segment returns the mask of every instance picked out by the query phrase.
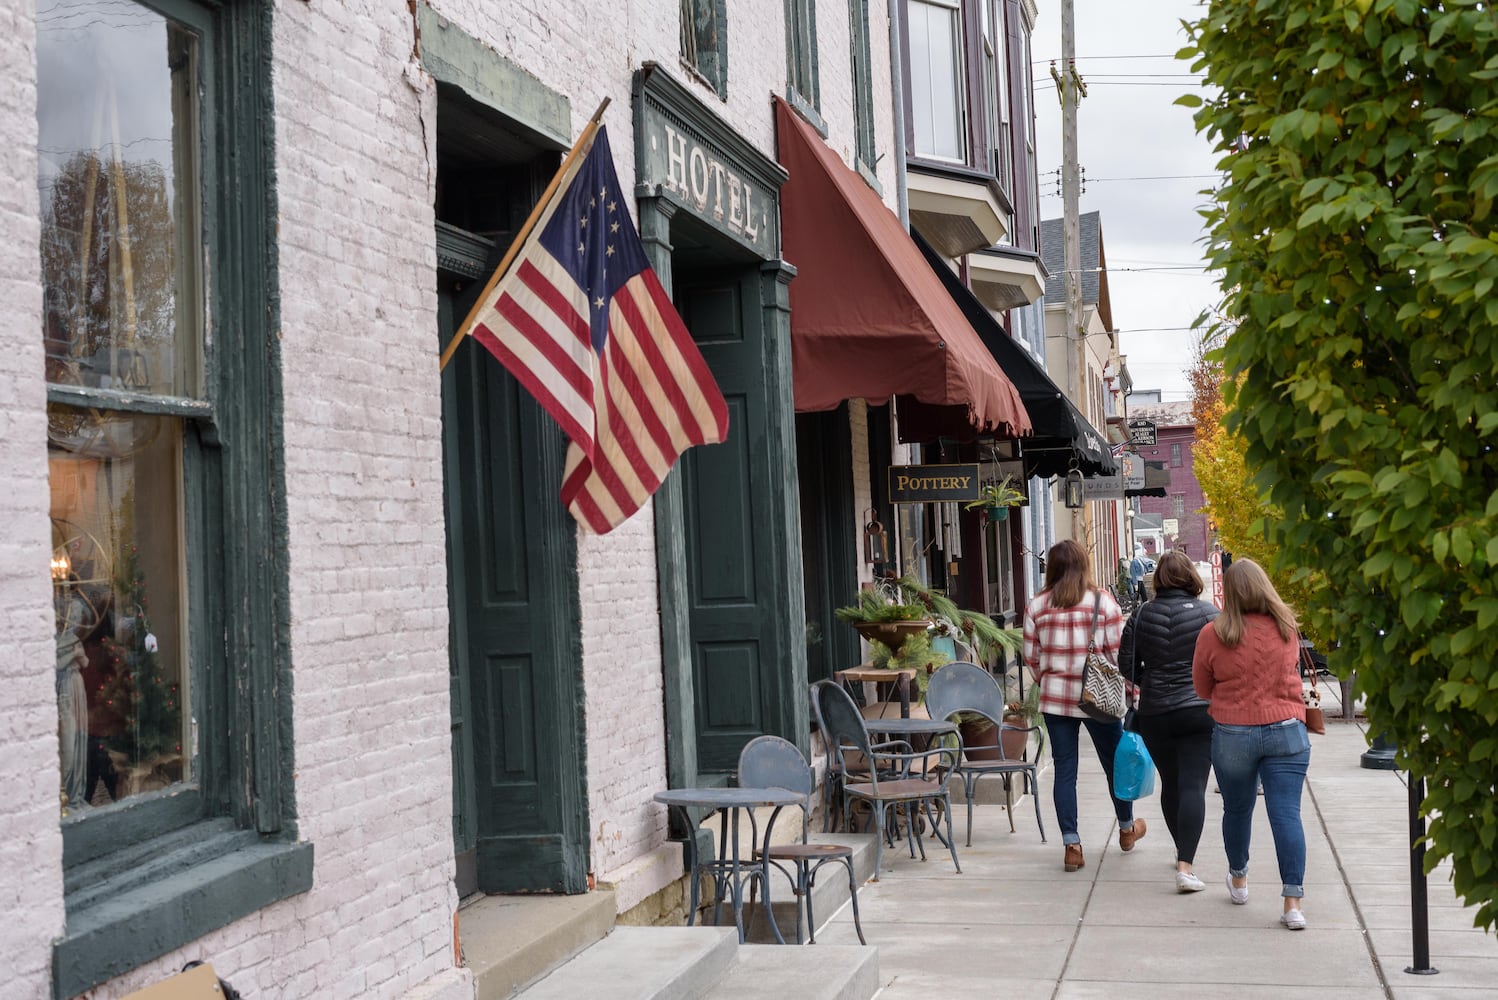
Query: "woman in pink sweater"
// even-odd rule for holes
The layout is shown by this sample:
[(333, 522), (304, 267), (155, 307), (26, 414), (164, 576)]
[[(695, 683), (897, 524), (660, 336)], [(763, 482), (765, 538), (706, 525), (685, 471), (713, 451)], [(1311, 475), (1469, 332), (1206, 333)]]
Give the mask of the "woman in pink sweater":
[(1292, 609), (1280, 598), (1262, 568), (1249, 559), (1235, 560), (1224, 573), (1224, 607), (1220, 616), (1199, 634), (1193, 661), (1193, 683), (1199, 696), (1210, 702), (1209, 711), (1215, 723), (1212, 739), (1212, 761), (1224, 802), (1223, 836), (1229, 871), (1227, 885), (1233, 904), (1246, 904), (1250, 834), (1258, 786), (1261, 782), (1282, 881), (1283, 912), (1280, 923), (1294, 931), (1307, 926), (1301, 907), (1306, 850), (1300, 803), (1310, 755), (1298, 661), (1297, 623)]

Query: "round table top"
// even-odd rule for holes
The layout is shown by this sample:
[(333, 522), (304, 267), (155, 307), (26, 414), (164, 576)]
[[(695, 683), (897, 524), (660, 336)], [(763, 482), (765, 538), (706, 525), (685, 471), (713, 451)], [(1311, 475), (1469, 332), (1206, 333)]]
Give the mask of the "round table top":
[(911, 668), (887, 668), (865, 667), (861, 666), (835, 671), (835, 676), (840, 680), (846, 682), (891, 682), (899, 680), (903, 676), (906, 680), (915, 679), (916, 671)]
[(797, 804), (805, 801), (806, 795), (781, 788), (701, 787), (671, 789), (655, 793), (654, 800), (670, 806), (717, 808), (779, 807)]
[(872, 733), (894, 736), (917, 735), (936, 735), (946, 733), (956, 733), (958, 729), (957, 725), (949, 721), (937, 720), (926, 718), (870, 718), (865, 721), (866, 728)]

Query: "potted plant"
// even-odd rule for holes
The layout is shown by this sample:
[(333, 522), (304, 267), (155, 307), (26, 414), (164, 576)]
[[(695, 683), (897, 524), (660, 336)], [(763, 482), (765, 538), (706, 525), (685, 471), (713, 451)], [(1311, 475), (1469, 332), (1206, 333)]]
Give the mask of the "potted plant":
[(1027, 501), (1026, 494), (1014, 487), (1012, 475), (1007, 475), (996, 483), (986, 483), (980, 487), (980, 497), (964, 505), (966, 509), (984, 509), (989, 520), (994, 521), (1004, 520), (1009, 508), (1024, 505)]
[[(1029, 741), (1029, 730), (1039, 718), (1039, 688), (1033, 684), (1023, 701), (1009, 701), (1000, 726), (983, 715), (968, 713), (956, 717), (967, 757), (974, 760), (1000, 760), (999, 744), (1003, 746), (1002, 759), (1017, 760), (1023, 758)], [(995, 728), (999, 729), (997, 742), (994, 733)]]

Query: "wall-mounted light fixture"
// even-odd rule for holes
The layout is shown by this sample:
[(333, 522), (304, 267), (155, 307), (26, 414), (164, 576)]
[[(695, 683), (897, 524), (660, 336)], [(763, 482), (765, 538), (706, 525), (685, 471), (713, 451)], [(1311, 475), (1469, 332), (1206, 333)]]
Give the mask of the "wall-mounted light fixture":
[(1073, 468), (1066, 474), (1064, 489), (1065, 506), (1069, 509), (1080, 509), (1083, 505), (1083, 477), (1078, 469)]
[(877, 509), (869, 508), (866, 512), (868, 520), (864, 528), (864, 551), (865, 561), (870, 564), (881, 564), (888, 561), (887, 536), (882, 524), (877, 518)]

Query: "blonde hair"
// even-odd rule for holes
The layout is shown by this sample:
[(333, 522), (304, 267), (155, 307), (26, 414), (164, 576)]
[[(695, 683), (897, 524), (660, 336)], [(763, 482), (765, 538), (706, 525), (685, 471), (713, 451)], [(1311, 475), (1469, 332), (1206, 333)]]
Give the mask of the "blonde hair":
[(1049, 603), (1051, 607), (1071, 607), (1082, 603), (1087, 594), (1095, 588), (1086, 551), (1075, 541), (1068, 539), (1055, 543), (1047, 554), (1044, 591), (1050, 594)]
[(1224, 606), (1221, 615), (1212, 623), (1218, 637), (1226, 647), (1236, 647), (1243, 637), (1245, 614), (1264, 614), (1274, 619), (1281, 638), (1288, 641), (1296, 634), (1298, 624), (1294, 612), (1279, 596), (1264, 570), (1254, 560), (1240, 559), (1232, 562), (1223, 575)]

